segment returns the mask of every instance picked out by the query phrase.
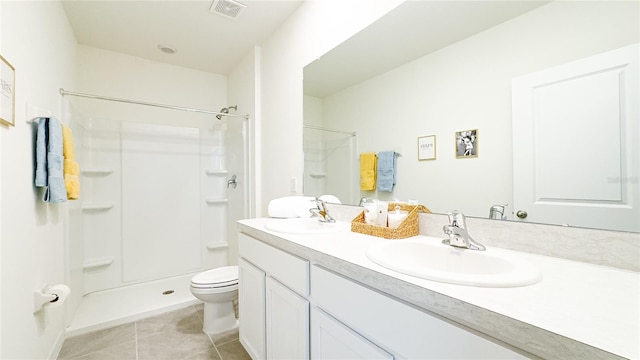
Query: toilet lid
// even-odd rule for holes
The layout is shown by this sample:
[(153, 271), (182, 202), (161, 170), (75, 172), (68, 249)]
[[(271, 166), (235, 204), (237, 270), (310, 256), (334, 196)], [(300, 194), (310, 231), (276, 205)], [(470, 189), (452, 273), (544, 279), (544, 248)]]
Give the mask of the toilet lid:
[(211, 285), (215, 284), (221, 286), (233, 285), (238, 283), (238, 266), (227, 266), (209, 270), (198, 274), (194, 276), (191, 280), (192, 284), (201, 285)]

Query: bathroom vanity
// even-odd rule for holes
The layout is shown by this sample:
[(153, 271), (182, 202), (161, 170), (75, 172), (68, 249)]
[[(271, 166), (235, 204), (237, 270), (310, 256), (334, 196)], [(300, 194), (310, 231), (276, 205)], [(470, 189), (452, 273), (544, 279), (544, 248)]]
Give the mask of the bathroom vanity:
[[(529, 286), (500, 288), (465, 286), (432, 281), (402, 274), (377, 265), (365, 256), (367, 248), (390, 240), (352, 232), (345, 228), (333, 233), (303, 234), (276, 232), (264, 227), (270, 219), (251, 219), (239, 221), (239, 272), (240, 341), (254, 360), (275, 358), (316, 359), (330, 358), (369, 359), (489, 358), (493, 359), (556, 358), (619, 359), (640, 357), (638, 346), (638, 273), (526, 253), (513, 252), (539, 268), (543, 275), (542, 281)], [(436, 238), (419, 235), (411, 240), (440, 241)]]

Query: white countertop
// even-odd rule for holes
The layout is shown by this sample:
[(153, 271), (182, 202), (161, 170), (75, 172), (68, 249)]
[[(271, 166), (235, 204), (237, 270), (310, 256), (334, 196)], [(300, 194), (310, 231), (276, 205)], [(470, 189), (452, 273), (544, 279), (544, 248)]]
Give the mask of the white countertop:
[[(269, 219), (246, 219), (239, 222), (240, 230), (284, 250), (335, 270), (364, 283), (392, 295), (534, 353), (562, 356), (569, 354), (593, 358), (592, 350), (601, 350), (621, 357), (632, 359), (640, 359), (640, 273), (521, 252), (513, 252), (539, 267), (544, 277), (538, 284), (511, 288), (491, 288), (447, 284), (405, 275), (379, 266), (366, 257), (365, 250), (370, 246), (392, 240), (346, 231), (328, 234), (285, 234), (265, 230), (264, 225)], [(442, 239), (419, 235), (425, 241), (438, 241)], [(488, 310), (482, 314), (477, 308)], [(519, 331), (509, 330), (510, 326)]]

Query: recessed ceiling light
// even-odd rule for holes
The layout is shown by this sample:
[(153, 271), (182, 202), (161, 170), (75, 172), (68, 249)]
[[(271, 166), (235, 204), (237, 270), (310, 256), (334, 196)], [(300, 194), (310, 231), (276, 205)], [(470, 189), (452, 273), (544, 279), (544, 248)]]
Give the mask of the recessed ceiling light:
[(176, 49), (170, 46), (164, 45), (160, 44), (162, 45), (158, 45), (158, 49), (164, 53), (169, 54), (174, 54), (178, 51)]

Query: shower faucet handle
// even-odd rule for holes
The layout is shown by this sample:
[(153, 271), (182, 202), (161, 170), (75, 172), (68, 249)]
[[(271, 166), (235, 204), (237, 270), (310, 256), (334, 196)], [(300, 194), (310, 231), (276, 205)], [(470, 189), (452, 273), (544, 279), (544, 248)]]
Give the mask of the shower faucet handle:
[(227, 188), (231, 187), (230, 186), (235, 190), (238, 184), (237, 177), (236, 175), (232, 175), (232, 176), (227, 182)]

